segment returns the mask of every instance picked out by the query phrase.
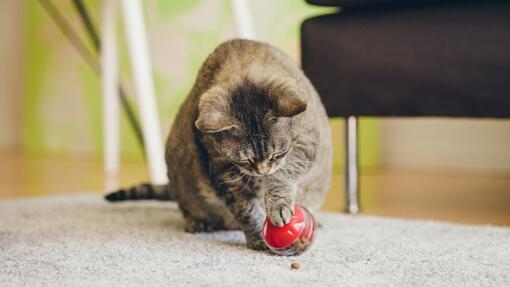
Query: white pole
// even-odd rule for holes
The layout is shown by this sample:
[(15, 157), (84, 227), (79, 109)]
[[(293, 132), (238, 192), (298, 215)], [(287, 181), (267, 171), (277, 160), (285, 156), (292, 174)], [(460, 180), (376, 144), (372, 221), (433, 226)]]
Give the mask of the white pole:
[(256, 39), (255, 31), (254, 31), (250, 8), (249, 5), (249, 0), (232, 0), (230, 1), (233, 12), (239, 38), (252, 39)]
[(116, 4), (114, 0), (104, 0), (102, 3), (102, 31), (101, 35), (102, 49), (102, 59), (101, 66), (103, 102), (103, 130), (104, 152), (104, 171), (107, 176), (117, 176), (119, 169), (120, 156), (119, 141), (119, 108), (118, 85), (117, 53), (115, 23), (115, 14)]
[(145, 146), (148, 161), (151, 180), (153, 184), (167, 184), (166, 169), (158, 113), (156, 106), (155, 95), (153, 84), (152, 70), (150, 62), (147, 39), (142, 7), (140, 0), (122, 0), (122, 4), (125, 27), (125, 31), (128, 44), (128, 48), (133, 69), (137, 98), (139, 106)]

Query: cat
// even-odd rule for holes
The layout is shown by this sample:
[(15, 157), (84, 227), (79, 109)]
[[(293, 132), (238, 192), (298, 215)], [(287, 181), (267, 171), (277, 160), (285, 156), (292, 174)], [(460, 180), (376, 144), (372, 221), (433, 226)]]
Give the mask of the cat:
[(112, 201), (131, 199), (176, 200), (186, 222), (186, 231), (193, 232), (241, 229), (244, 233), (248, 247), (257, 250), (267, 249), (262, 237), (262, 228), (266, 215), (273, 225), (282, 226), (289, 222), (293, 214), (294, 205), (298, 203), (313, 211), (320, 207), (328, 190), (332, 171), (332, 150), (331, 133), (327, 114), (315, 89), (298, 66), (285, 54), (274, 47), (258, 41), (235, 39), (223, 43), (214, 50), (201, 67), (194, 86), (175, 117), (166, 145), (166, 160), (169, 185), (157, 187), (147, 184), (108, 194), (105, 199)]

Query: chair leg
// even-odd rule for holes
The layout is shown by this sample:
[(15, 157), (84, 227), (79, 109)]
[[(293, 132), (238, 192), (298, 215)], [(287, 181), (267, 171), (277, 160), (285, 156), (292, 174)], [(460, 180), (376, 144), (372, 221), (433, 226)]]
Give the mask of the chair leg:
[(234, 20), (237, 29), (238, 37), (248, 39), (256, 39), (255, 31), (253, 25), (252, 17), (250, 8), (250, 4), (251, 4), (249, 0), (230, 0), (230, 4), (233, 12)]
[(346, 143), (345, 170), (346, 198), (346, 210), (348, 213), (355, 214), (360, 211), (359, 200), (359, 184), (358, 174), (359, 170), (358, 165), (358, 129), (357, 118), (354, 116), (349, 116), (346, 120)]
[(158, 113), (155, 96), (151, 66), (142, 6), (141, 0), (122, 0), (122, 9), (128, 50), (132, 66), (137, 98), (140, 110), (140, 117), (142, 125), (145, 145), (145, 150), (148, 162), (151, 179), (152, 184), (164, 184), (168, 183), (165, 161), (164, 152)]
[(103, 129), (104, 151), (104, 168), (106, 176), (117, 176), (119, 169), (120, 158), (119, 129), (119, 109), (118, 88), (117, 51), (115, 27), (115, 10), (116, 6), (114, 1), (103, 1), (102, 6), (102, 26), (101, 41), (103, 45), (102, 50), (101, 72), (102, 80), (103, 106)]

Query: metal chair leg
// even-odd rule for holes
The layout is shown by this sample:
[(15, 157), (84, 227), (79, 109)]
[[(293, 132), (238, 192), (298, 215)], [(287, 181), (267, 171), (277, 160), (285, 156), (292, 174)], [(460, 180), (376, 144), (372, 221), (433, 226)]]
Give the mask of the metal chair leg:
[(354, 116), (349, 116), (346, 120), (346, 141), (345, 172), (346, 196), (346, 210), (348, 213), (355, 214), (360, 211), (359, 200), (359, 187), (358, 170), (359, 172), (358, 163), (358, 148), (357, 144), (358, 140), (358, 129), (357, 118)]

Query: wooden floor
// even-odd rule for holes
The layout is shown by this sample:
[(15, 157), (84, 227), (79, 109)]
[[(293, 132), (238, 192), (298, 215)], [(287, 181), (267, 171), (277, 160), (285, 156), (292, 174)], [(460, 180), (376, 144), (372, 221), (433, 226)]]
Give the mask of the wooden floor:
[[(405, 170), (382, 169), (376, 170), (362, 171), (361, 184), (361, 202), (364, 214), (409, 218), (416, 218), (442, 220), (473, 224), (488, 224), (510, 226), (510, 174), (492, 174), (444, 170)], [(73, 156), (42, 156), (21, 154), (12, 152), (0, 152), (0, 198), (6, 198), (86, 191), (102, 192), (118, 185), (128, 186), (148, 179), (147, 168), (142, 160), (123, 160), (121, 173), (118, 179), (106, 181), (103, 175), (101, 160), (97, 158)], [(323, 210), (342, 212), (344, 208), (343, 185), (343, 172), (335, 171), (331, 190)]]

